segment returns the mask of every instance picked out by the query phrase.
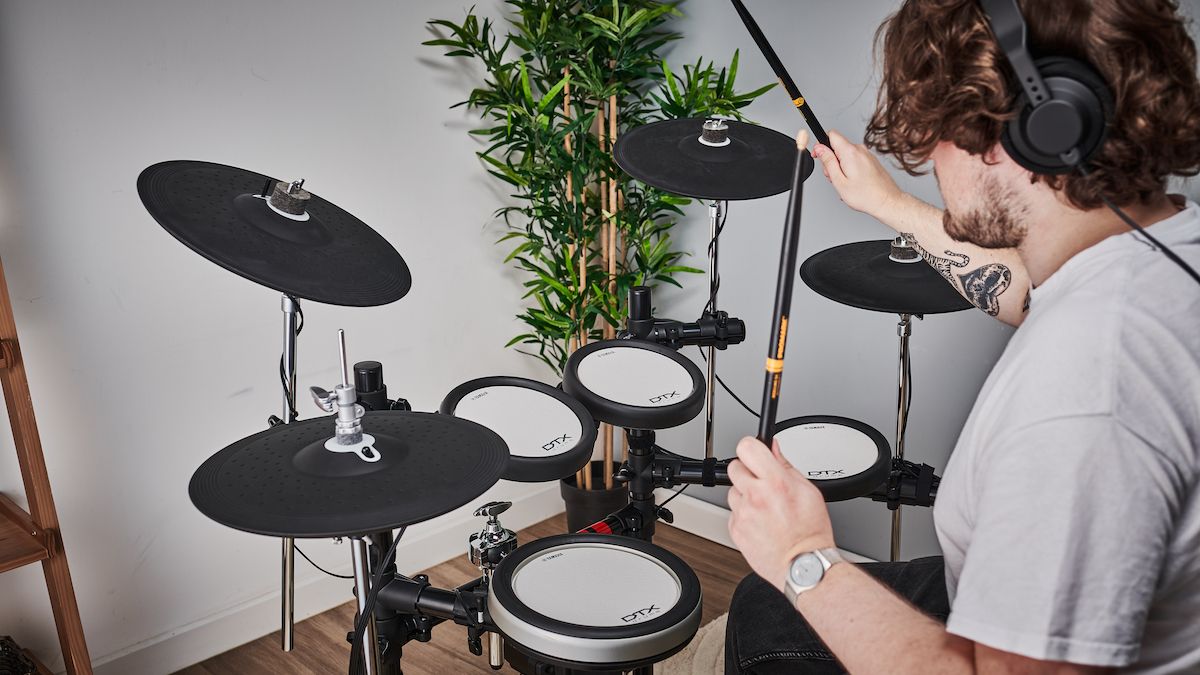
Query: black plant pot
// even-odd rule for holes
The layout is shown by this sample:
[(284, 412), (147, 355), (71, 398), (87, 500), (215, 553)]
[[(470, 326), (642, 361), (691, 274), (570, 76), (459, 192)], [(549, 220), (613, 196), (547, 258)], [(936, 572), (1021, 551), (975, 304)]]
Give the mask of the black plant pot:
[[(589, 468), (592, 474), (592, 485), (599, 489), (587, 490), (577, 486), (575, 475), (560, 481), (560, 489), (566, 508), (568, 532), (575, 532), (601, 520), (625, 506), (629, 500), (627, 486), (615, 482), (613, 489), (604, 489), (604, 461), (591, 461)], [(616, 464), (609, 464), (615, 470)]]

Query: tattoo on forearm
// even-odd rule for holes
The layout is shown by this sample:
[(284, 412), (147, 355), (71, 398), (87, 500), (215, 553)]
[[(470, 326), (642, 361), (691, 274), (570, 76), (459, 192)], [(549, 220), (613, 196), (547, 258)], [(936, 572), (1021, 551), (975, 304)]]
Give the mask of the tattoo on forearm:
[(1022, 313), (1028, 313), (1030, 308), (1031, 300), (1031, 294), (1030, 290), (1027, 290), (1023, 304), (1022, 309)]
[(997, 263), (986, 264), (962, 275), (957, 271), (970, 265), (970, 256), (945, 249), (943, 257), (937, 256), (923, 248), (912, 233), (901, 233), (912, 245), (927, 263), (956, 288), (973, 304), (992, 316), (997, 316), (1000, 310), (999, 296), (1007, 290), (1011, 283), (1011, 271), (1007, 266)]

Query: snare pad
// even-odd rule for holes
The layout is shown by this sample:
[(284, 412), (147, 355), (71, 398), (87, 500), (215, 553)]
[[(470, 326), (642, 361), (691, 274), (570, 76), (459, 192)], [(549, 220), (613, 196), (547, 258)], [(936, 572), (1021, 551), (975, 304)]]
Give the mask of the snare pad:
[(590, 344), (576, 351), (568, 361), (564, 374), (564, 391), (583, 402), (597, 419), (625, 428), (640, 429), (665, 429), (683, 424), (695, 417), (703, 409), (705, 389), (703, 375), (693, 362), (670, 349), (653, 342), (638, 340), (608, 340)]
[(538, 482), (558, 480), (570, 476), (587, 464), (590, 459), (597, 434), (595, 421), (584, 406), (554, 387), (532, 380), (516, 377), (485, 377), (459, 385), (446, 396), (440, 407), (440, 412), (478, 423), (497, 433), (509, 447), (510, 457), (503, 475), (504, 479), (525, 482)]
[(572, 667), (617, 669), (654, 662), (666, 658), (686, 645), (698, 630), (701, 614), (701, 593), (698, 578), (682, 560), (665, 550), (644, 541), (610, 535), (574, 534), (553, 536), (529, 543), (504, 559), (493, 574), (489, 589), (488, 610), (492, 620), (503, 635), (533, 656)]
[(864, 423), (848, 418), (832, 416), (805, 416), (780, 422), (776, 425), (775, 438), (779, 443), (781, 452), (788, 461), (819, 488), (827, 501), (840, 501), (867, 495), (887, 481), (891, 463), (889, 444), (881, 433)]

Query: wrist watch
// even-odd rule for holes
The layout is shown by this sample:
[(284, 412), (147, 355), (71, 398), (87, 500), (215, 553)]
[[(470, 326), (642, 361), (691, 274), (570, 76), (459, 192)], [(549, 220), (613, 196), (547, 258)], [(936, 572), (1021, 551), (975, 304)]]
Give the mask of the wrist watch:
[(791, 604), (794, 606), (799, 595), (816, 587), (823, 578), (826, 572), (833, 564), (846, 560), (836, 548), (830, 547), (800, 554), (791, 560), (785, 586), (785, 594)]

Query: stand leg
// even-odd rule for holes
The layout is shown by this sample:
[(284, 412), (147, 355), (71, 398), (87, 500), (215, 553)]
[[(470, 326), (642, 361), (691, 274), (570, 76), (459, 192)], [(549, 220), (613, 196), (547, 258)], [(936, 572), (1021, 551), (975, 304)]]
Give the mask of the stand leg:
[[(719, 287), (718, 257), (719, 247), (719, 229), (721, 213), (720, 202), (714, 200), (709, 207), (710, 231), (710, 242), (708, 247), (710, 296), (704, 312), (717, 313), (717, 295)], [(715, 362), (717, 351), (712, 345), (707, 350), (706, 394), (705, 415), (705, 458), (714, 458), (714, 442)]]
[[(297, 323), (299, 310), (299, 302), (284, 293), (281, 302), (281, 308), (284, 314), (283, 364), (286, 385), (283, 389), (283, 408), (281, 418), (286, 425), (294, 420), (292, 412), (295, 408), (296, 372)], [(295, 551), (293, 538), (282, 538), (282, 550), (281, 639), (281, 649), (286, 652), (292, 651), (294, 644), (294, 588)]]
[[(897, 327), (899, 342), (898, 403), (894, 456), (903, 460), (907, 421), (909, 411), (910, 369), (909, 339), (912, 331), (911, 315), (902, 314)], [(902, 516), (900, 506), (892, 512), (891, 546), (890, 557), (892, 563), (900, 559), (902, 534), (901, 530)]]
[[(360, 616), (364, 612), (370, 587), (370, 579), (367, 542), (362, 538), (356, 537), (351, 540), (351, 547), (358, 613)], [(366, 669), (366, 675), (380, 675), (378, 644), (375, 619), (373, 615), (367, 621), (363, 637), (363, 652)]]

